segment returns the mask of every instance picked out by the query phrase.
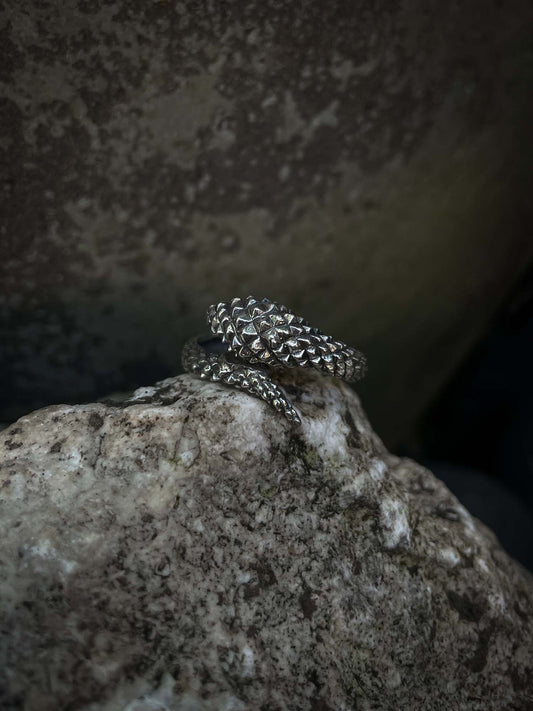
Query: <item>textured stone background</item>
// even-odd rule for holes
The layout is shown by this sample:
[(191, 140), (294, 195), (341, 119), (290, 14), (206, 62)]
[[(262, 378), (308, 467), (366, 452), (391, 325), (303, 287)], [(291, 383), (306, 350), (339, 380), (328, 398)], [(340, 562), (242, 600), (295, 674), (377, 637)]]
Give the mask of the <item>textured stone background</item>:
[(453, 2), (430, 0), (283, 3), (268, 1), (222, 3), (162, 2), (93, 3), (80, 0), (9, 0), (0, 12), (0, 93), (3, 208), (0, 245), (0, 421), (46, 403), (87, 399), (175, 372), (182, 341), (201, 328), (206, 304), (250, 292), (284, 301), (323, 328), (367, 351), (372, 369), (362, 391), (376, 429), (390, 442), (404, 433), (471, 346), (531, 256), (531, 146), (526, 128), (531, 123), (533, 60), (529, 37), (533, 8), (527, 0)]

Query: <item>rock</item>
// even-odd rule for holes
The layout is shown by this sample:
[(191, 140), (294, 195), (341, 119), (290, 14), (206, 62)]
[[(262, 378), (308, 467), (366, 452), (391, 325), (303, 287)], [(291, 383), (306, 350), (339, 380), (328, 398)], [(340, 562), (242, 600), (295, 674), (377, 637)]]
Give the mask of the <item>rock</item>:
[(0, 184), (4, 198), (0, 242), (0, 419), (8, 421), (48, 403), (85, 401), (175, 373), (181, 343), (203, 329), (205, 308), (212, 302), (252, 293), (282, 301), (325, 331), (367, 352), (372, 367), (362, 389), (374, 425), (389, 442), (405, 433), (471, 348), (532, 256), (531, 133), (533, 98), (530, 38), (533, 4), (523, 0), (454, 2), (355, 2), (320, 0), (302, 12), (299, 4), (262, 0), (206, 4), (194, 1), (89, 3), (85, 0), (20, 0), (0, 6), (0, 43), (4, 57), (0, 87)]
[(524, 498), (511, 491), (500, 481), (479, 470), (445, 461), (431, 460), (424, 463), (452, 491), (471, 514), (485, 523), (497, 536), (504, 549), (529, 570), (533, 572), (533, 512)]
[(533, 687), (533, 591), (529, 575), (504, 552), (491, 532), (474, 519), (430, 472), (413, 462), (390, 455), (372, 430), (353, 391), (344, 383), (293, 371), (279, 376), (303, 417), (302, 429), (294, 430), (263, 403), (239, 392), (183, 375), (137, 391), (127, 403), (50, 407), (24, 417), (0, 434), (2, 567), (1, 622), (2, 708), (41, 711), (64, 708), (88, 711), (126, 711), (319, 710), (460, 709), (471, 711), (529, 708)]

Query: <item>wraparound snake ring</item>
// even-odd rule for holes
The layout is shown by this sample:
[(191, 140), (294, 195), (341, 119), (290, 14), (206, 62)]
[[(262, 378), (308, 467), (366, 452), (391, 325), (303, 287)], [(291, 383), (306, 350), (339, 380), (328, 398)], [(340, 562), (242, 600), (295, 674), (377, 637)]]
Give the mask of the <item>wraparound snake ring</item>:
[(229, 303), (220, 303), (210, 306), (207, 311), (207, 321), (214, 335), (193, 338), (184, 345), (182, 353), (182, 363), (184, 370), (206, 380), (217, 381), (244, 391), (267, 402), (291, 422), (301, 424), (300, 416), (286, 396), (281, 387), (271, 380), (269, 370), (283, 368), (312, 368), (324, 374), (352, 381), (360, 380), (366, 373), (366, 358), (361, 352), (322, 333), (285, 307), (266, 298), (259, 299), (249, 296), (245, 299), (235, 298)]

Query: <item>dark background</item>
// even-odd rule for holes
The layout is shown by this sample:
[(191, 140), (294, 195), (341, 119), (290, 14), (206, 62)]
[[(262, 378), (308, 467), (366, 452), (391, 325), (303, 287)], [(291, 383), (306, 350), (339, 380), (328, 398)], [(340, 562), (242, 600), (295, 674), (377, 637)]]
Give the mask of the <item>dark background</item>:
[(510, 297), (494, 318), (487, 332), (420, 420), (412, 439), (399, 444), (399, 451), (423, 462), (445, 481), (466, 507), (495, 531), (503, 545), (526, 566), (533, 570), (533, 379), (532, 374), (533, 352), (533, 276), (530, 272), (517, 286)]

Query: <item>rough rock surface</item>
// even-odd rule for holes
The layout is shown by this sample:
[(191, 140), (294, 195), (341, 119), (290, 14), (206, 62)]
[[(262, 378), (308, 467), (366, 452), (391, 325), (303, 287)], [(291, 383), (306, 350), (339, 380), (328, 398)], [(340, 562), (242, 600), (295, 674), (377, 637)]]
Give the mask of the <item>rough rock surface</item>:
[(93, 400), (114, 390), (133, 387), (175, 373), (176, 345), (199, 330), (207, 304), (252, 293), (285, 302), (323, 330), (363, 350), (373, 365), (363, 389), (374, 426), (387, 440), (419, 414), (477, 338), (532, 254), (531, 145), (533, 63), (531, 57), (532, 3), (525, 0), (426, 1), (314, 0), (305, 3), (258, 0), (207, 3), (133, 0), (104, 3), (87, 0), (7, 0), (0, 6), (0, 185), (4, 199), (0, 234), (0, 419), (10, 421), (36, 407), (56, 402)]
[(280, 376), (303, 417), (303, 427), (295, 431), (260, 400), (184, 375), (138, 391), (124, 407), (101, 404), (51, 407), (28, 415), (0, 434), (1, 521), (1, 708), (31, 711), (70, 709), (90, 711), (220, 711), (229, 709), (316, 711), (444, 709), (480, 710), (532, 708), (533, 596), (530, 578), (502, 550), (493, 535), (473, 518), (431, 473), (413, 462), (390, 455), (370, 427), (354, 393), (345, 384), (303, 373)]

